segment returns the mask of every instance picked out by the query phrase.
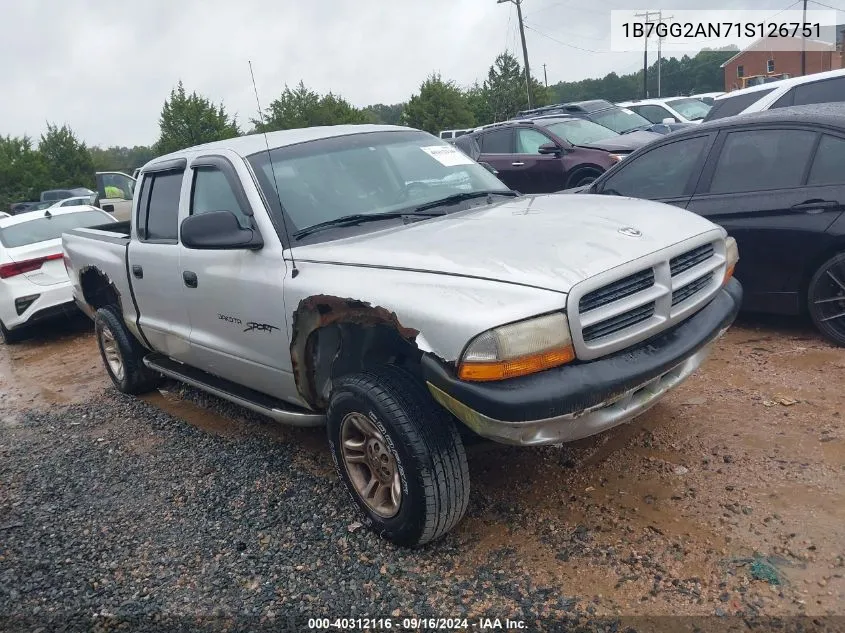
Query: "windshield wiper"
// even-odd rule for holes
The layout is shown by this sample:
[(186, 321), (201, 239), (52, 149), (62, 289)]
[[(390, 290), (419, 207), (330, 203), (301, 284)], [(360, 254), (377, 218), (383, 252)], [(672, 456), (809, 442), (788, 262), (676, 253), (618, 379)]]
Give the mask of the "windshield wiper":
[(515, 197), (518, 192), (508, 189), (504, 190), (493, 190), (485, 191), (463, 192), (449, 195), (443, 198), (426, 203), (415, 208), (414, 212), (417, 213), (441, 206), (446, 206), (458, 203), (464, 201), (484, 197), (489, 197), (493, 195), (499, 195), (511, 197)]
[[(298, 240), (313, 233), (324, 229), (357, 225), (362, 223), (413, 216), (415, 214), (405, 211), (390, 212), (371, 214), (353, 214), (344, 216), (312, 225), (299, 230), (293, 233), (293, 237)], [(442, 213), (419, 214), (419, 215), (426, 216), (442, 215)]]

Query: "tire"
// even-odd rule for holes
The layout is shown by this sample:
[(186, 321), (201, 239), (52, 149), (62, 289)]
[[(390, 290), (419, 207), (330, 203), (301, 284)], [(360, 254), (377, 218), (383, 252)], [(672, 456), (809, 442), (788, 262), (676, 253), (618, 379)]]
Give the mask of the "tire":
[(146, 393), (156, 388), (162, 381), (162, 376), (143, 365), (143, 357), (148, 353), (126, 327), (118, 309), (112, 306), (108, 306), (98, 309), (95, 316), (95, 334), (102, 359), (107, 373), (118, 390), (124, 393), (135, 395)]
[(828, 339), (839, 346), (845, 346), (845, 253), (839, 253), (823, 263), (810, 280), (807, 297), (808, 312), (816, 328)]
[(4, 324), (0, 320), (0, 333), (5, 343), (9, 345), (18, 343), (22, 341), (26, 338), (26, 329), (22, 327), (9, 331)]
[(571, 184), (566, 188), (573, 188), (587, 185), (595, 181), (602, 173), (591, 170), (588, 171), (576, 174), (573, 179)]
[[(343, 377), (335, 382), (327, 414), (328, 437), (336, 469), (369, 527), (384, 538), (402, 546), (419, 546), (440, 538), (458, 524), (467, 509), (470, 490), (468, 467), (464, 447), (451, 416), (434, 401), (421, 383), (412, 376), (395, 367), (386, 367), (380, 370)], [(372, 502), (366, 501), (359, 490), (362, 480), (372, 482), (377, 480), (372, 468), (374, 451), (377, 467), (385, 463), (381, 478)], [(361, 442), (360, 425), (375, 431), (377, 435)], [(359, 455), (360, 463), (349, 462), (349, 454)], [(379, 509), (374, 507), (376, 498), (386, 499)], [(395, 489), (401, 491), (398, 502), (391, 496)], [(392, 482), (388, 488), (384, 481)]]

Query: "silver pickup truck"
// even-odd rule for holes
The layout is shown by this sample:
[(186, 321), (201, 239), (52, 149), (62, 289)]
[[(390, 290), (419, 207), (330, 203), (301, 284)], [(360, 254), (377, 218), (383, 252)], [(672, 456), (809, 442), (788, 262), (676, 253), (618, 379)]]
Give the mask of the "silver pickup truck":
[(453, 146), (426, 133), (402, 127), (362, 125), (302, 129), (236, 138), (196, 147), (153, 160), (142, 168), (130, 221), (65, 233), (62, 244), (77, 303), (96, 322), (96, 336), (107, 372), (120, 391), (135, 394), (155, 388), (163, 376), (177, 379), (287, 424), (325, 425), (337, 470), (370, 527), (395, 543), (418, 546), (442, 535), (458, 524), (468, 505), (469, 485), (464, 441), (482, 438), (522, 446), (563, 443), (598, 433), (640, 415), (691, 374), (737, 315), (742, 290), (731, 274), (738, 257), (735, 243), (722, 229), (696, 215), (660, 203), (604, 196), (519, 195)]

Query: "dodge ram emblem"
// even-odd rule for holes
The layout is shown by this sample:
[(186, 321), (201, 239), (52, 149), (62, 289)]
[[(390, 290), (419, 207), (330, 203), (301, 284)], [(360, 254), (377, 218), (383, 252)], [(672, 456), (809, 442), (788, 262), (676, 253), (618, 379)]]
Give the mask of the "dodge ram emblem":
[(639, 230), (633, 227), (623, 227), (619, 229), (618, 228), (618, 232), (626, 236), (633, 237), (639, 237), (643, 234)]

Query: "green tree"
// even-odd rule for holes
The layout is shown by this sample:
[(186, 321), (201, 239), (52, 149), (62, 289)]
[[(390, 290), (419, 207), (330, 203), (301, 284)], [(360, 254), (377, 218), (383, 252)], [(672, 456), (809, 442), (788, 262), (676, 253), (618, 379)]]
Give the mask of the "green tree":
[(94, 184), (94, 165), (90, 152), (84, 143), (79, 140), (69, 126), (65, 125), (59, 126), (48, 123), (46, 133), (41, 135), (38, 150), (42, 157), (50, 183), (49, 188), (56, 188), (82, 186), (92, 188)]
[(107, 148), (91, 147), (90, 150), (96, 171), (120, 171), (131, 175), (133, 171), (155, 157), (155, 152), (152, 147), (144, 146), (125, 147), (121, 146), (113, 146)]
[(364, 112), (370, 123), (393, 125), (400, 125), (401, 121), (402, 113), (407, 103), (403, 102), (391, 105), (379, 104), (370, 105), (364, 108)]
[(307, 127), (365, 123), (368, 122), (368, 116), (364, 111), (355, 107), (341, 97), (330, 92), (321, 96), (318, 92), (308, 89), (302, 81), (293, 89), (286, 85), (281, 95), (268, 105), (263, 126), (260, 121), (252, 120), (256, 131), (272, 131)]
[(440, 75), (435, 73), (431, 75), (421, 84), (419, 94), (413, 95), (405, 107), (401, 120), (407, 125), (436, 134), (445, 129), (458, 129), (472, 127), (475, 123), (475, 119), (466, 96), (452, 81), (443, 81)]
[(33, 146), (32, 140), (28, 137), (22, 137), (0, 136), (0, 210), (7, 211), (11, 203), (26, 201), (39, 200), (40, 191), (48, 188), (49, 179), (47, 173), (47, 169), (42, 156)]
[(465, 93), (468, 105), (473, 114), (476, 125), (485, 125), (494, 122), (493, 114), (488, 101), (488, 95), (483, 86), (475, 82)]
[[(506, 50), (498, 55), (494, 63), (489, 69), (487, 78), (483, 86), (483, 93), (486, 97), (488, 111), (492, 121), (506, 120), (512, 117), (518, 112), (528, 107), (528, 96), (524, 71), (520, 65), (516, 57)], [(531, 82), (533, 99), (531, 107), (538, 107), (549, 103), (549, 93), (545, 86), (541, 84), (532, 75)]]
[(215, 105), (208, 99), (193, 92), (189, 96), (180, 80), (177, 87), (172, 90), (169, 98), (165, 101), (159, 120), (160, 136), (155, 145), (155, 153), (165, 154), (196, 145), (239, 136), (240, 132), (234, 117), (230, 117), (222, 105)]

